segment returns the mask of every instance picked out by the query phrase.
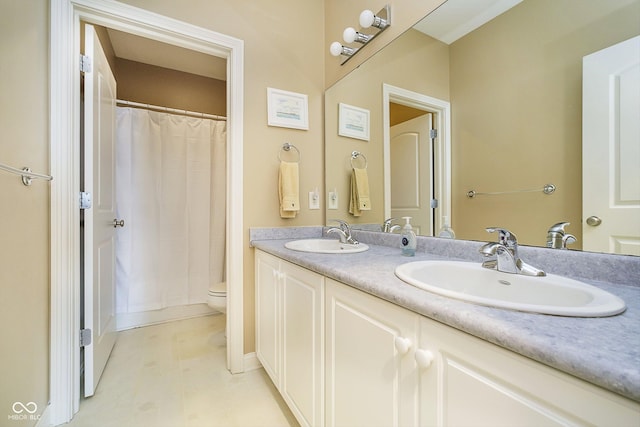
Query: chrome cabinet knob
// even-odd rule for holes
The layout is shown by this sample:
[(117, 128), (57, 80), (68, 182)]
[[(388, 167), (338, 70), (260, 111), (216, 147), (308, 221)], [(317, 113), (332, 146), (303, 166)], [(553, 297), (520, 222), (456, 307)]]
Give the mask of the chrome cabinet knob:
[(124, 220), (120, 220), (114, 219), (113, 222), (113, 227), (116, 228), (119, 226), (120, 227), (124, 227)]
[(595, 216), (591, 216), (586, 219), (586, 223), (590, 226), (599, 226), (602, 222), (602, 221), (599, 217)]

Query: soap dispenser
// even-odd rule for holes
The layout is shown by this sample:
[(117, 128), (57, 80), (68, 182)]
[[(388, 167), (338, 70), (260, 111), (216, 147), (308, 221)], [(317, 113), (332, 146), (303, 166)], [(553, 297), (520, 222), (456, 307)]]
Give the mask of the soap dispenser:
[(444, 215), (443, 220), (444, 224), (440, 231), (437, 237), (454, 239), (455, 238), (455, 234), (449, 223), (449, 217)]
[(402, 247), (402, 254), (405, 256), (414, 256), (415, 254), (417, 243), (416, 235), (410, 223), (411, 217), (402, 217), (406, 222), (402, 229), (402, 241), (401, 239)]

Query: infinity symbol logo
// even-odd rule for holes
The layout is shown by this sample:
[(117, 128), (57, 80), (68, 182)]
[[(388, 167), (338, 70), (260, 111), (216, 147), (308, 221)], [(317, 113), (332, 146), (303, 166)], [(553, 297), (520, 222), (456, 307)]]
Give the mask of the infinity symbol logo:
[(28, 402), (26, 405), (21, 402), (14, 402), (12, 406), (14, 413), (19, 414), (25, 411), (29, 413), (30, 414), (34, 414), (37, 410), (37, 404), (34, 402)]

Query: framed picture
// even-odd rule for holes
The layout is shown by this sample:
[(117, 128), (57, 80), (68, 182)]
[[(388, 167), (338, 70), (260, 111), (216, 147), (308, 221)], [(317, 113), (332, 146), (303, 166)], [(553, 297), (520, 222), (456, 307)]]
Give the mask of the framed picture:
[(268, 125), (298, 129), (308, 130), (309, 126), (308, 121), (308, 99), (307, 95), (271, 88), (267, 88), (268, 102)]
[(370, 114), (369, 110), (364, 109), (341, 103), (339, 105), (339, 124), (338, 135), (369, 141), (370, 135)]

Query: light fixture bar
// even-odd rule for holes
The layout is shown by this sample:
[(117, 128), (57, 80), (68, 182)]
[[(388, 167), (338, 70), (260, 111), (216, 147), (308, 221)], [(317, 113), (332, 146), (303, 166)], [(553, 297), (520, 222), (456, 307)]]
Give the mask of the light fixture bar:
[(391, 25), (391, 11), (389, 5), (386, 5), (375, 14), (369, 10), (363, 11), (360, 15), (360, 24), (361, 28), (357, 31), (353, 28), (349, 27), (344, 30), (343, 37), (346, 43), (359, 43), (363, 46), (359, 48), (352, 48), (348, 46), (344, 46), (338, 42), (331, 43), (330, 51), (333, 56), (343, 56), (341, 64), (342, 66), (349, 60), (367, 44)]

